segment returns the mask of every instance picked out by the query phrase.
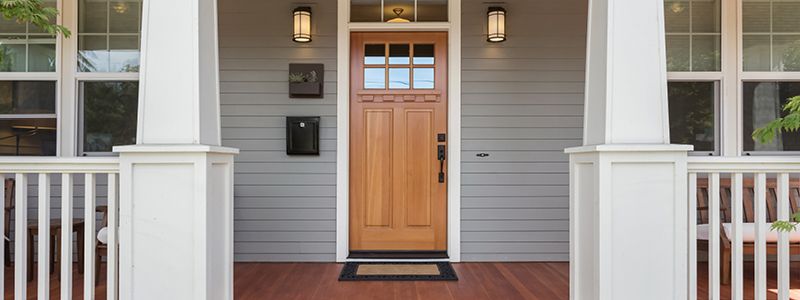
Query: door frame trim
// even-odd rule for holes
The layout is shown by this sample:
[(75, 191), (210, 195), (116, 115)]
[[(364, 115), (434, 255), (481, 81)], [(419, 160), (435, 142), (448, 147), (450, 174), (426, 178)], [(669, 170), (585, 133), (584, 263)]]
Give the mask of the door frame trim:
[(349, 253), (349, 145), (350, 119), (349, 115), (350, 75), (350, 32), (357, 31), (432, 31), (448, 32), (448, 145), (447, 228), (448, 242), (447, 253), (451, 262), (461, 262), (461, 113), (461, 0), (448, 0), (448, 23), (349, 23), (350, 11), (350, 0), (337, 0), (337, 124), (336, 197), (336, 262), (345, 262)]

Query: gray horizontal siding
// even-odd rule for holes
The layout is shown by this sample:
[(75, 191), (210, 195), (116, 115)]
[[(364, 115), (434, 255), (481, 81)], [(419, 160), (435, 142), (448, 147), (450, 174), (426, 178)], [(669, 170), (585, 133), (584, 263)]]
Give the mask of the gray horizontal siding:
[[(219, 2), (221, 116), (223, 145), (241, 149), (235, 161), (234, 253), (236, 261), (334, 261), (335, 255), (336, 71), (336, 1), (319, 1), (314, 8), (314, 42), (307, 44), (296, 44), (291, 41), (291, 12), (297, 3), (292, 1), (229, 0)], [(290, 115), (309, 116), (321, 116), (321, 155), (317, 157), (301, 156), (286, 156), (285, 151), (285, 117)], [(324, 97), (320, 99), (289, 99), (287, 80), (289, 63), (325, 63)]]
[[(469, 261), (567, 261), (569, 255), (568, 156), (563, 153), (564, 148), (580, 145), (582, 135), (585, 50), (586, 0), (545, 1), (511, 0), (504, 5), (508, 11), (508, 40), (500, 44), (485, 43), (485, 18), (471, 17), (484, 14), (488, 5), (477, 1), (467, 1), (463, 3), (462, 100), (462, 259)], [(482, 158), (475, 155), (486, 152), (491, 156)]]

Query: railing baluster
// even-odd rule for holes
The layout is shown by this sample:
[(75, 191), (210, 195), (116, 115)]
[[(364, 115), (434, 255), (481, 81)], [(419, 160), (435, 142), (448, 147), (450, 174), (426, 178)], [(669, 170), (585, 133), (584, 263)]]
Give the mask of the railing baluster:
[(689, 238), (688, 245), (688, 267), (689, 271), (688, 278), (688, 300), (697, 300), (697, 244), (697, 195), (697, 173), (688, 173), (688, 181), (688, 217), (688, 226), (689, 230), (688, 234)]
[(740, 173), (735, 173), (732, 177), (731, 193), (732, 225), (732, 235), (731, 240), (732, 244), (731, 255), (731, 271), (731, 284), (732, 300), (743, 300), (744, 295), (743, 290), (743, 233), (742, 229), (743, 225), (743, 175)]
[[(785, 300), (789, 299), (790, 271), (789, 232), (779, 232), (778, 235), (778, 283), (778, 299)], [(789, 209), (789, 173), (782, 173), (778, 175), (777, 186), (777, 214), (778, 220), (788, 220), (790, 216)]]
[(38, 238), (38, 299), (47, 300), (50, 298), (49, 287), (49, 278), (50, 273), (49, 269), (50, 227), (50, 178), (48, 174), (44, 173), (40, 173), (38, 177), (38, 230), (37, 234)]
[(708, 251), (709, 261), (708, 265), (709, 269), (709, 300), (720, 300), (720, 242), (720, 200), (719, 185), (720, 177), (719, 173), (711, 173), (710, 177), (708, 193), (709, 193), (709, 212), (708, 210), (709, 218), (709, 249)]
[(754, 286), (755, 300), (766, 300), (767, 275), (766, 238), (767, 231), (766, 224), (766, 173), (757, 173), (756, 177), (754, 190), (755, 194), (754, 200), (755, 228), (755, 252), (754, 256), (755, 272), (755, 281)]
[(62, 224), (61, 241), (61, 270), (60, 287), (62, 300), (72, 300), (72, 277), (73, 255), (72, 251), (73, 199), (73, 175), (65, 172), (62, 176), (62, 196), (61, 219)]
[(27, 225), (27, 174), (17, 173), (15, 177), (16, 190), (15, 193), (16, 197), (15, 202), (15, 222), (14, 245), (15, 251), (14, 255), (15, 275), (15, 300), (27, 300), (27, 295), (26, 291), (27, 285), (27, 246), (28, 242)]
[(117, 299), (118, 283), (117, 285), (118, 276), (117, 272), (118, 268), (117, 244), (118, 216), (117, 178), (117, 174), (108, 174), (108, 180), (107, 221), (108, 221), (107, 228), (108, 235), (107, 244), (107, 299), (112, 300)]
[(95, 225), (96, 221), (95, 207), (96, 205), (96, 175), (88, 172), (85, 176), (85, 203), (84, 207), (85, 217), (84, 260), (84, 300), (91, 300), (95, 299), (94, 280), (95, 261), (94, 260), (96, 233)]

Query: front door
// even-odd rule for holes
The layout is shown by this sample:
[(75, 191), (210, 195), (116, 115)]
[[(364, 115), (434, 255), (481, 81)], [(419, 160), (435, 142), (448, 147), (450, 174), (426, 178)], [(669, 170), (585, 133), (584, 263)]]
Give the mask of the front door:
[(351, 33), (350, 135), (350, 231), (349, 242), (351, 251), (446, 251), (447, 237), (447, 171), (446, 167), (447, 123), (447, 34), (426, 32), (404, 33)]

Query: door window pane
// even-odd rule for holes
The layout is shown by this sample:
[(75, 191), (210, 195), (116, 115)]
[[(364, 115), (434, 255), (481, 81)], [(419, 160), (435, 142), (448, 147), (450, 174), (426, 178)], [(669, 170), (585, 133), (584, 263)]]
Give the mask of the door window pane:
[(82, 113), (83, 130), (82, 135), (82, 149), (84, 153), (91, 152), (111, 152), (113, 146), (135, 144), (137, 123), (138, 89), (138, 82), (133, 81), (101, 82), (81, 82), (81, 91), (83, 108)]
[(795, 71), (800, 71), (800, 18), (796, 17), (800, 14), (800, 0), (743, 0), (742, 6), (743, 46), (743, 71), (772, 71), (776, 72)]
[(751, 136), (754, 130), (763, 126), (779, 117), (786, 116), (783, 107), (786, 103), (788, 98), (800, 95), (800, 83), (794, 82), (744, 82), (743, 87), (743, 141), (744, 151), (800, 151), (800, 133), (796, 132), (784, 132), (776, 137), (771, 143), (764, 144), (753, 141)]
[(447, 0), (417, 0), (417, 22), (444, 22), (448, 21), (448, 9)]
[(414, 58), (413, 60), (414, 64), (435, 64), (434, 57), (434, 45), (430, 44), (414, 44)]
[(382, 68), (364, 68), (364, 89), (385, 89), (386, 73), (386, 69)]
[(707, 152), (716, 152), (715, 105), (717, 97), (716, 82), (671, 82), (668, 84), (669, 102), (670, 136), (672, 144), (686, 144), (694, 146), (694, 151)]
[(365, 64), (377, 64), (384, 65), (386, 61), (386, 46), (383, 44), (366, 44), (365, 47)]
[(434, 68), (414, 68), (414, 89), (433, 89), (435, 85), (434, 78)]
[(410, 46), (407, 44), (391, 44), (389, 47), (389, 64), (410, 64)]
[(381, 22), (383, 14), (381, 5), (382, 1), (380, 0), (351, 0), (350, 12), (351, 14), (351, 22)]
[(720, 44), (721, 38), (721, 7), (720, 0), (698, 1), (672, 0), (664, 1), (665, 21), (668, 71), (721, 71), (721, 56)]
[(389, 68), (389, 89), (410, 89), (410, 72), (409, 68)]
[(78, 54), (79, 70), (83, 72), (139, 72), (141, 12), (141, 0), (80, 0), (79, 5), (79, 30), (78, 34), (79, 50)]

